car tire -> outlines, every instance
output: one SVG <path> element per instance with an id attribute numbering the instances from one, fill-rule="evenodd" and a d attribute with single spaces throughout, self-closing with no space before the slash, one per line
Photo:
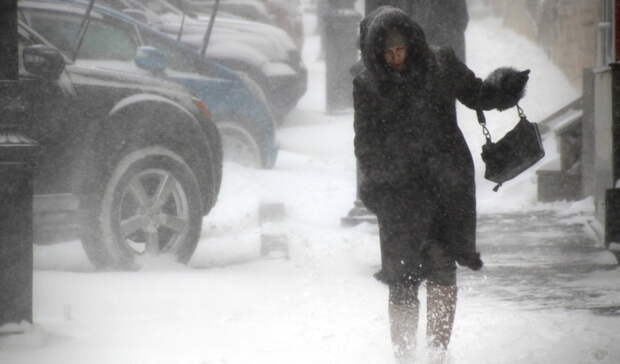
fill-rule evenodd
<path id="1" fill-rule="evenodd" d="M 99 193 L 88 206 L 85 228 L 82 237 L 82 243 L 89 258 L 97 268 L 131 270 L 140 269 L 139 257 L 151 255 L 170 255 L 175 260 L 181 263 L 187 263 L 195 250 L 200 236 L 202 225 L 202 211 L 200 189 L 195 175 L 190 167 L 181 156 L 165 146 L 151 145 L 136 148 L 124 153 L 109 173 Z"/>
<path id="2" fill-rule="evenodd" d="M 258 168 L 267 168 L 266 157 L 256 138 L 244 126 L 234 122 L 222 121 L 216 123 L 222 139 L 223 160 L 235 162 L 245 167 Z"/>

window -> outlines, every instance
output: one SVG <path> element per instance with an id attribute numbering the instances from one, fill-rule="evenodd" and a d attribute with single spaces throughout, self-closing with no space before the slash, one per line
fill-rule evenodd
<path id="1" fill-rule="evenodd" d="M 72 20 L 71 17 L 65 16 L 60 16 L 56 14 L 50 14 L 37 11 L 28 12 L 28 24 L 38 33 L 44 35 L 49 42 L 62 51 L 70 55 L 74 47 L 74 44 L 79 30 L 80 20 Z"/>
<path id="2" fill-rule="evenodd" d="M 121 27 L 106 23 L 96 19 L 91 20 L 77 56 L 78 59 L 131 61 L 135 56 L 135 52 L 138 43 L 132 35 L 131 31 Z M 62 14 L 47 12 L 34 11 L 29 14 L 29 22 L 36 32 L 41 34 L 52 44 L 68 55 L 72 55 L 82 20 L 79 15 Z"/>
<path id="3" fill-rule="evenodd" d="M 610 63 L 614 61 L 613 56 L 613 31 L 612 27 L 613 21 L 613 0 L 599 0 L 599 20 L 597 32 L 598 32 L 597 49 L 597 65 L 601 67 L 609 65 Z"/>
<path id="4" fill-rule="evenodd" d="M 85 36 L 78 55 L 78 59 L 110 60 L 129 61 L 133 60 L 138 43 L 135 41 L 130 32 L 122 28 L 98 21 L 91 21 Z"/>

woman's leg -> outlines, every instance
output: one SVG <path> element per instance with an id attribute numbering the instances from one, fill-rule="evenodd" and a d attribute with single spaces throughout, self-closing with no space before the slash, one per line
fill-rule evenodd
<path id="1" fill-rule="evenodd" d="M 430 344 L 436 349 L 445 351 L 448 346 L 450 340 L 455 314 L 457 299 L 456 272 L 456 266 L 453 256 L 447 252 L 447 247 L 436 239 L 429 242 L 425 252 L 424 268 L 427 279 L 427 335 L 430 340 Z"/>
<path id="2" fill-rule="evenodd" d="M 447 349 L 451 335 L 455 316 L 457 297 L 457 289 L 456 285 L 445 285 L 428 282 L 427 285 L 427 334 L 434 349 L 444 350 Z"/>
<path id="3" fill-rule="evenodd" d="M 390 322 L 391 338 L 395 355 L 398 363 L 402 364 L 407 363 L 412 363 L 415 355 L 415 349 L 419 312 L 419 301 L 417 295 L 419 283 L 413 283 L 411 284 L 402 284 L 390 285 L 389 290 L 389 298 L 388 309 Z"/>

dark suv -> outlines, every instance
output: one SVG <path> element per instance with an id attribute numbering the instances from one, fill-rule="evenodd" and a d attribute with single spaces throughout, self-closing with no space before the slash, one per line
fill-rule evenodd
<path id="1" fill-rule="evenodd" d="M 107 7 L 99 6 L 96 1 L 90 13 L 90 20 L 75 60 L 76 64 L 94 66 L 140 73 L 181 84 L 207 105 L 222 137 L 224 154 L 224 160 L 231 160 L 246 166 L 270 168 L 275 165 L 278 151 L 275 122 L 265 97 L 259 86 L 243 73 L 230 70 L 201 56 L 190 47 L 154 30 L 126 15 Z M 46 37 L 55 47 L 68 54 L 72 54 L 88 5 L 80 0 L 19 0 L 19 11 L 28 26 Z"/>
<path id="2" fill-rule="evenodd" d="M 187 262 L 193 254 L 201 233 L 202 219 L 214 206 L 221 182 L 222 154 L 220 137 L 205 105 L 175 84 L 140 75 L 73 63 L 70 57 L 52 46 L 45 38 L 20 21 L 19 28 L 20 64 L 20 78 L 29 82 L 27 97 L 32 111 L 28 115 L 28 135 L 39 141 L 42 147 L 35 179 L 35 239 L 46 240 L 45 235 L 60 225 L 65 227 L 78 226 L 83 246 L 90 260 L 98 268 L 133 268 L 139 265 L 137 257 L 144 255 L 170 254 L 179 262 Z"/>

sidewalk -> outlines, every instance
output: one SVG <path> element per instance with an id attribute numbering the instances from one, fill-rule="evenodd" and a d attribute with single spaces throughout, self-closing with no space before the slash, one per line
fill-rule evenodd
<path id="1" fill-rule="evenodd" d="M 506 301 L 515 302 L 525 309 L 542 309 L 549 308 L 584 309 L 591 308 L 595 313 L 620 315 L 620 271 L 613 255 L 586 233 L 584 224 L 586 220 L 593 217 L 582 214 L 562 215 L 555 211 L 537 211 L 509 214 L 483 215 L 479 217 L 478 234 L 478 246 L 485 262 L 485 280 L 476 279 L 476 274 L 466 273 L 462 275 L 464 285 Z"/>

